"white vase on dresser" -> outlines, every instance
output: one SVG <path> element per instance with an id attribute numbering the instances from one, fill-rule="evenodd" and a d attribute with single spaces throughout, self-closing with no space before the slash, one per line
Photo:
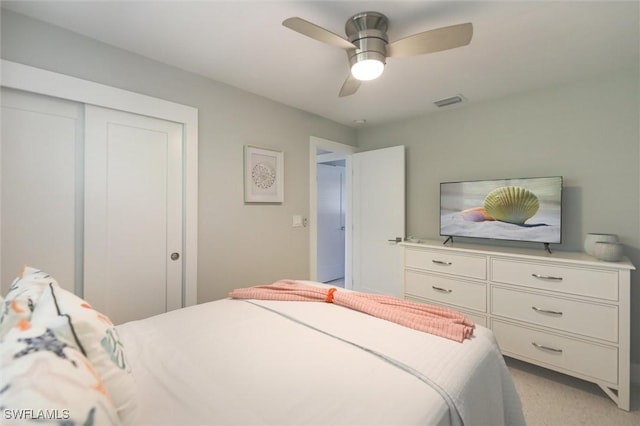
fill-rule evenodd
<path id="1" fill-rule="evenodd" d="M 617 404 L 619 408 L 629 411 L 630 387 L 630 273 L 635 267 L 625 258 L 619 262 L 604 262 L 582 252 L 548 252 L 542 249 L 524 249 L 455 243 L 444 247 L 439 240 L 419 243 L 402 243 L 404 255 L 403 280 L 404 298 L 451 307 L 464 313 L 477 323 L 493 330 L 503 354 L 598 384 Z"/>

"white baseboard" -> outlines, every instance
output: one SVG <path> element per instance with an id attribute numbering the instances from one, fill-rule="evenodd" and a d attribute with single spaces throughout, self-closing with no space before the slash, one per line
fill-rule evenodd
<path id="1" fill-rule="evenodd" d="M 640 364 L 632 363 L 631 362 L 630 369 L 630 379 L 632 383 L 636 384 L 640 384 Z"/>

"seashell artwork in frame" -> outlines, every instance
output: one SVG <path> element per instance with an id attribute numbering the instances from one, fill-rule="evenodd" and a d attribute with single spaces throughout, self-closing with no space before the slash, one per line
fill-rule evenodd
<path id="1" fill-rule="evenodd" d="M 244 145 L 244 199 L 245 203 L 282 203 L 284 200 L 284 153 L 280 151 L 248 145 Z"/>

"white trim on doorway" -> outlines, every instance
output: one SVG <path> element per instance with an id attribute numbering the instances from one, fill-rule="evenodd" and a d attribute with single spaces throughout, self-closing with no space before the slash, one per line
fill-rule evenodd
<path id="1" fill-rule="evenodd" d="M 185 307 L 197 303 L 197 227 L 198 187 L 198 112 L 196 108 L 65 75 L 9 61 L 1 60 L 0 86 L 80 102 L 176 122 L 183 124 L 184 152 L 184 217 L 183 278 L 185 285 L 183 291 L 183 303 Z"/>
<path id="2" fill-rule="evenodd" d="M 309 218 L 310 240 L 310 280 L 317 280 L 317 174 L 318 150 L 324 151 L 333 155 L 338 155 L 346 160 L 346 194 L 347 204 L 346 213 L 345 254 L 345 287 L 350 289 L 352 284 L 351 273 L 351 217 L 350 213 L 351 209 L 351 155 L 356 152 L 356 148 L 352 146 L 313 136 L 310 137 L 309 180 L 309 196 L 310 201 Z"/>

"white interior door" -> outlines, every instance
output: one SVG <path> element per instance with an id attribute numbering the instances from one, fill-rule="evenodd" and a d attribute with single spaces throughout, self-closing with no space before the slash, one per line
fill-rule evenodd
<path id="1" fill-rule="evenodd" d="M 99 310 L 104 312 L 117 324 L 165 312 L 182 306 L 182 124 L 94 106 L 87 106 L 85 114 L 85 233 L 84 296 Z"/>
<path id="2" fill-rule="evenodd" d="M 6 293 L 10 284 L 25 264 L 44 270 L 56 278 L 62 287 L 77 292 L 81 289 L 81 244 L 82 228 L 76 226 L 76 220 L 81 213 L 82 196 L 81 192 L 82 158 L 82 104 L 30 93 L 2 88 L 2 130 L 0 142 L 1 157 L 0 176 L 1 187 L 0 196 L 1 201 L 0 231 L 2 295 Z"/>
<path id="3" fill-rule="evenodd" d="M 317 280 L 321 282 L 327 282 L 342 278 L 345 274 L 345 214 L 344 183 L 345 175 L 343 166 L 320 164 L 317 165 L 318 198 L 317 207 Z"/>
<path id="4" fill-rule="evenodd" d="M 401 296 L 401 276 L 402 256 L 400 248 L 394 240 L 405 236 L 405 153 L 404 146 L 393 147 L 359 153 L 352 155 L 353 179 L 352 185 L 353 195 L 353 216 L 352 220 L 353 232 L 353 289 L 360 291 Z"/>

